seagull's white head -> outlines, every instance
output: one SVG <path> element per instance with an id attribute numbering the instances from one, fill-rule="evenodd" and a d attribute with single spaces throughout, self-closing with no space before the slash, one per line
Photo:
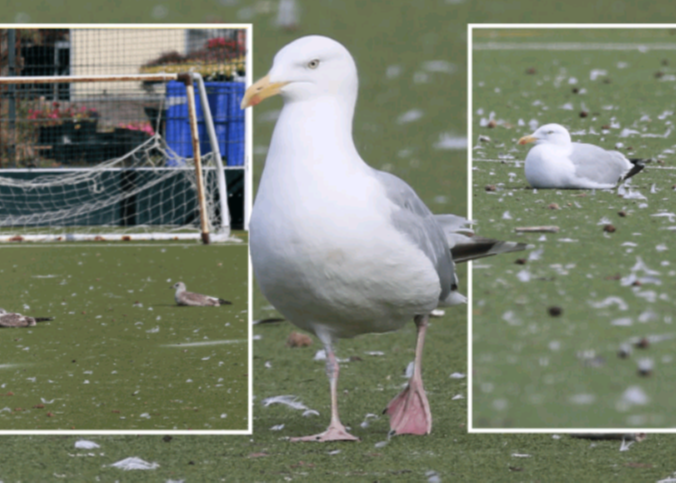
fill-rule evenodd
<path id="1" fill-rule="evenodd" d="M 540 127 L 532 134 L 519 139 L 518 144 L 536 143 L 535 144 L 547 143 L 564 146 L 569 145 L 571 142 L 570 134 L 566 128 L 558 124 L 547 124 Z"/>
<path id="2" fill-rule="evenodd" d="M 177 282 L 170 288 L 176 289 L 180 291 L 185 291 L 186 289 L 186 285 L 182 282 Z"/>
<path id="3" fill-rule="evenodd" d="M 7 312 L 4 308 L 0 308 L 0 315 L 3 315 L 7 313 Z"/>
<path id="4" fill-rule="evenodd" d="M 266 98 L 279 94 L 287 101 L 303 101 L 328 96 L 338 96 L 346 101 L 356 102 L 358 81 L 356 65 L 349 51 L 337 41 L 321 36 L 306 36 L 292 42 L 281 49 L 275 56 L 272 68 L 268 74 L 247 89 L 241 104 L 242 109 L 256 105 Z"/>

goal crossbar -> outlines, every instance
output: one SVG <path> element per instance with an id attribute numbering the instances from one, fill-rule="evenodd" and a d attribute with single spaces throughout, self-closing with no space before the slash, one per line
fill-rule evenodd
<path id="1" fill-rule="evenodd" d="M 25 84 L 71 83 L 92 82 L 141 81 L 158 81 L 163 82 L 175 80 L 180 80 L 186 76 L 191 76 L 196 73 L 160 73 L 156 74 L 113 75 L 92 75 L 70 76 L 30 76 L 0 77 L 0 85 Z"/>

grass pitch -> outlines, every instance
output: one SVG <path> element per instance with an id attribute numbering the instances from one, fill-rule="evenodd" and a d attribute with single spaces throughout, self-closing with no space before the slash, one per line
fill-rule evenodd
<path id="1" fill-rule="evenodd" d="M 167 442 L 160 436 L 90 436 L 102 447 L 95 451 L 74 451 L 74 436 L 3 436 L 0 457 L 0 477 L 4 482 L 53 480 L 90 481 L 96 478 L 114 481 L 209 481 L 262 482 L 351 480 L 359 482 L 458 481 L 476 482 L 569 481 L 621 482 L 656 481 L 666 478 L 676 470 L 673 460 L 674 436 L 655 435 L 621 453 L 619 441 L 596 442 L 546 435 L 488 435 L 466 434 L 466 400 L 452 400 L 458 394 L 466 393 L 466 379 L 450 379 L 451 372 L 466 372 L 466 319 L 458 307 L 430 328 L 423 375 L 433 411 L 434 427 L 431 436 L 393 438 L 387 446 L 374 447 L 386 439 L 387 422 L 381 417 L 362 429 L 360 425 L 366 413 L 376 413 L 398 392 L 403 369 L 413 356 L 413 327 L 397 333 L 345 341 L 338 348 L 341 359 L 354 354 L 362 359 L 346 363 L 341 374 L 341 414 L 364 441 L 354 444 L 291 444 L 283 438 L 324 429 L 328 416 L 328 387 L 321 362 L 311 361 L 317 345 L 304 349 L 287 349 L 284 341 L 293 327 L 288 324 L 255 328 L 261 338 L 254 343 L 254 435 L 233 437 L 177 436 Z M 535 2 L 432 1 L 428 2 L 299 1 L 301 13 L 300 29 L 287 33 L 274 28 L 275 2 L 197 0 L 189 5 L 169 0 L 159 8 L 139 6 L 138 2 L 123 0 L 101 10 L 90 2 L 75 1 L 71 3 L 37 2 L 33 11 L 25 2 L 10 2 L 5 12 L 10 19 L 25 11 L 32 21 L 160 21 L 164 22 L 241 21 L 254 23 L 254 77 L 261 77 L 269 70 L 272 57 L 283 44 L 303 35 L 319 33 L 337 38 L 355 54 L 360 73 L 361 88 L 355 123 L 355 137 L 364 158 L 378 168 L 390 163 L 393 172 L 408 180 L 435 212 L 466 213 L 466 151 L 434 149 L 443 131 L 462 137 L 466 130 L 466 22 L 566 22 L 601 21 L 665 22 L 674 14 L 669 4 L 641 0 L 631 3 L 602 0 L 591 9 L 588 2 L 573 0 L 551 7 Z M 254 115 L 255 173 L 260 174 L 279 101 L 271 99 L 258 106 Z M 285 393 L 294 394 L 321 415 L 304 418 L 301 412 L 278 406 L 262 407 L 261 399 Z M 133 455 L 160 465 L 155 471 L 123 471 L 108 465 Z M 450 74 L 424 72 L 416 76 L 427 60 L 442 60 L 452 63 Z M 256 291 L 254 318 L 274 316 Z M 416 108 L 424 112 L 418 121 L 398 124 L 398 117 Z M 367 356 L 363 350 L 382 350 L 384 356 Z M 282 430 L 270 429 L 284 423 Z"/>
<path id="2" fill-rule="evenodd" d="M 652 50 L 649 45 L 670 40 L 669 31 L 639 32 L 598 31 L 578 36 L 579 45 L 571 50 L 553 50 L 572 40 L 572 32 L 548 33 L 522 31 L 521 42 L 541 41 L 541 49 L 485 50 L 489 38 L 499 43 L 513 40 L 514 31 L 477 31 L 474 55 L 473 180 L 473 217 L 480 221 L 476 232 L 484 236 L 528 242 L 534 246 L 532 251 L 478 261 L 474 266 L 473 371 L 474 427 L 535 428 L 666 428 L 676 426 L 674 399 L 668 389 L 676 378 L 676 363 L 673 352 L 676 281 L 675 231 L 676 173 L 672 102 L 676 84 L 676 50 Z M 523 164 L 529 146 L 516 146 L 518 138 L 533 131 L 535 126 L 554 122 L 567 126 L 574 140 L 621 151 L 631 158 L 655 158 L 654 162 L 630 181 L 630 196 L 619 197 L 617 190 L 532 190 L 525 179 Z M 560 226 L 559 233 L 515 235 L 516 226 Z M 612 50 L 621 43 L 646 44 L 646 49 Z M 634 350 L 626 358 L 617 357 L 623 345 Z M 548 314 L 552 307 L 562 309 L 560 317 Z M 518 258 L 528 259 L 525 265 L 514 264 Z M 489 136 L 490 142 L 478 141 L 479 136 Z M 650 368 L 650 373 L 641 375 L 640 368 Z M 497 127 L 489 128 L 491 114 Z"/>
<path id="3" fill-rule="evenodd" d="M 30 328 L 0 330 L 0 428 L 4 430 L 52 430 L 56 429 L 97 430 L 190 429 L 247 429 L 248 374 L 247 339 L 247 249 L 245 245 L 211 246 L 151 243 L 130 245 L 121 244 L 72 244 L 14 245 L 0 247 L 0 269 L 4 279 L 2 306 L 7 310 L 35 316 L 49 316 L 55 319 Z M 177 307 L 171 285 L 180 280 L 194 291 L 221 296 L 233 302 L 229 307 Z"/>

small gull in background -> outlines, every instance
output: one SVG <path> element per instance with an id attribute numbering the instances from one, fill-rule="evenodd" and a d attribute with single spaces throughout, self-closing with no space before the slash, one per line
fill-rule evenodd
<path id="1" fill-rule="evenodd" d="M 0 307 L 0 327 L 9 328 L 31 327 L 36 325 L 39 322 L 50 321 L 54 318 L 46 317 L 33 317 L 27 316 L 17 313 L 11 313 Z"/>
<path id="2" fill-rule="evenodd" d="M 211 306 L 230 305 L 230 302 L 220 298 L 199 294 L 186 291 L 186 285 L 182 282 L 178 282 L 170 288 L 176 289 L 175 298 L 176 301 L 179 306 Z"/>

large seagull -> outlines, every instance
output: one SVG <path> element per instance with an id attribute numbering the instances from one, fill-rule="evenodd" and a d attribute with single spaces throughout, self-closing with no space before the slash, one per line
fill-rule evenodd
<path id="1" fill-rule="evenodd" d="M 371 168 L 359 156 L 352 137 L 352 124 L 358 89 L 357 66 L 347 49 L 334 40 L 320 36 L 306 36 L 287 45 L 276 54 L 270 73 L 250 87 L 243 98 L 242 108 L 255 105 L 271 95 L 282 94 L 284 105 L 275 127 L 250 222 L 250 248 L 254 272 L 263 294 L 293 324 L 318 336 L 327 353 L 326 372 L 330 382 L 331 414 L 329 429 L 319 434 L 297 438 L 292 441 L 357 440 L 340 421 L 337 402 L 339 366 L 333 347 L 337 339 L 397 330 L 413 320 L 417 327 L 415 368 L 406 388 L 386 406 L 393 434 L 426 434 L 432 430 L 432 418 L 421 375 L 423 347 L 430 313 L 439 306 L 459 305 L 467 300 L 459 292 L 452 251 L 456 249 L 464 260 L 524 248 L 519 244 L 473 239 L 464 218 L 453 215 L 434 216 L 409 185 L 394 175 Z"/>

